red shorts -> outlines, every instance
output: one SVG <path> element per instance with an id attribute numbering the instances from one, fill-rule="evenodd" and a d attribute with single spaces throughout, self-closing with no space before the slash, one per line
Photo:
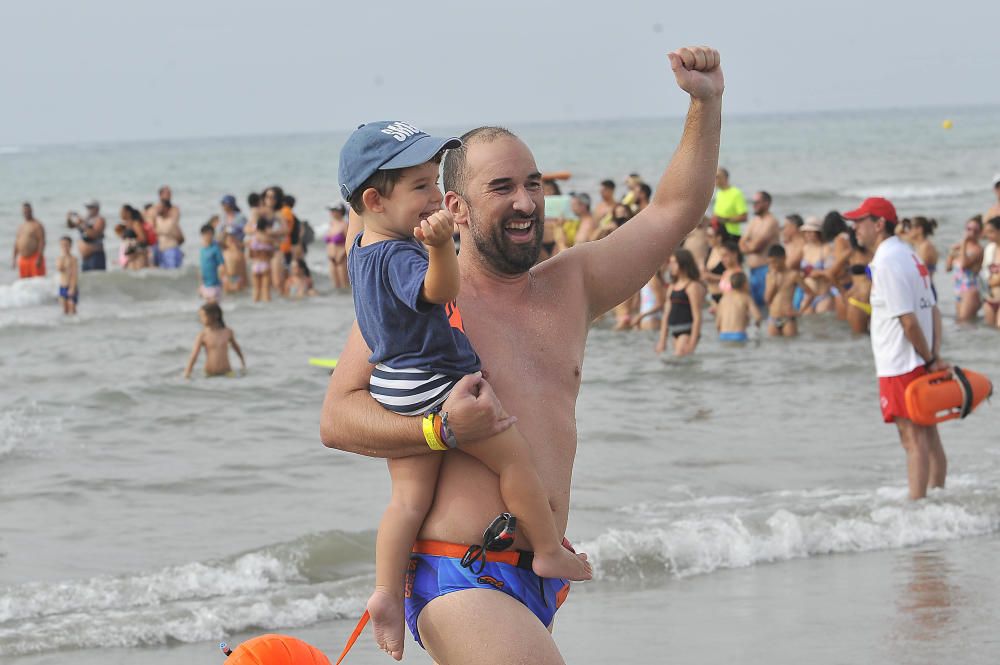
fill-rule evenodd
<path id="1" fill-rule="evenodd" d="M 893 423 L 895 418 L 901 418 L 910 419 L 905 403 L 904 395 L 907 386 L 914 380 L 926 374 L 927 370 L 923 366 L 919 366 L 908 373 L 896 376 L 878 378 L 879 384 L 880 404 L 884 423 Z"/>
<path id="2" fill-rule="evenodd" d="M 20 277 L 24 278 L 41 277 L 46 275 L 44 257 L 39 263 L 39 258 L 38 253 L 28 256 L 20 256 L 18 263 Z"/>

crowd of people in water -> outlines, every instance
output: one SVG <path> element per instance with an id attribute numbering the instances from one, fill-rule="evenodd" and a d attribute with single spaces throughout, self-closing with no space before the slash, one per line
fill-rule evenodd
<path id="1" fill-rule="evenodd" d="M 772 336 L 796 336 L 800 318 L 829 312 L 846 321 L 853 333 L 862 334 L 869 328 L 870 253 L 858 245 L 849 223 L 833 210 L 822 218 L 791 213 L 781 219 L 772 212 L 772 198 L 767 191 L 756 191 L 748 203 L 742 191 L 730 183 L 727 170 L 720 168 L 716 177 L 717 192 L 711 211 L 675 252 L 657 275 L 638 293 L 615 309 L 613 327 L 617 331 L 636 329 L 660 331 L 655 350 L 685 355 L 695 352 L 709 313 L 722 341 L 744 342 L 750 325 L 761 325 Z M 305 255 L 315 240 L 322 241 L 331 285 L 338 289 L 350 288 L 347 270 L 348 207 L 340 201 L 328 204 L 329 223 L 318 239 L 311 225 L 295 216 L 295 198 L 276 185 L 246 196 L 245 210 L 231 193 L 220 198 L 220 210 L 199 228 L 200 295 L 207 304 L 248 291 L 254 302 L 269 302 L 274 294 L 297 300 L 317 293 Z M 119 237 L 116 262 L 121 270 L 181 269 L 185 257 L 180 208 L 173 202 L 171 187 L 162 186 L 156 202 L 139 207 L 124 203 L 112 228 L 95 200 L 85 204 L 85 213 L 68 212 L 66 226 L 78 234 L 75 256 L 72 236 L 59 238 L 59 300 L 66 314 L 75 313 L 79 295 L 79 272 L 107 270 L 108 234 Z M 1000 328 L 1000 253 L 1000 175 L 994 178 L 995 203 L 986 213 L 970 216 L 959 241 L 940 250 L 935 243 L 936 220 L 921 215 L 903 218 L 896 233 L 913 247 L 933 277 L 940 269 L 953 275 L 957 322 L 970 324 L 982 314 L 985 324 Z M 649 204 L 653 189 L 633 172 L 626 180 L 624 194 L 618 197 L 613 180 L 602 180 L 596 204 L 586 192 L 560 193 L 558 173 L 544 180 L 546 195 L 545 226 L 540 261 L 576 245 L 606 237 Z M 13 252 L 13 264 L 23 278 L 45 276 L 45 229 L 25 202 Z"/>
<path id="2" fill-rule="evenodd" d="M 765 326 L 769 336 L 796 336 L 799 318 L 828 312 L 847 322 L 854 333 L 866 334 L 870 323 L 871 253 L 858 244 L 851 223 L 834 210 L 822 218 L 791 213 L 780 219 L 772 212 L 772 197 L 767 191 L 755 191 L 748 205 L 742 191 L 730 183 L 727 169 L 720 168 L 716 177 L 717 190 L 711 213 L 685 240 L 662 269 L 643 289 L 614 310 L 614 330 L 660 330 L 655 350 L 662 353 L 671 341 L 675 356 L 694 352 L 703 334 L 706 310 L 713 317 L 720 341 L 745 342 L 750 324 Z M 985 324 L 1000 328 L 1000 255 L 996 252 L 1000 234 L 1000 174 L 992 182 L 997 200 L 985 214 L 974 214 L 966 221 L 961 239 L 940 252 L 934 240 L 937 221 L 921 215 L 902 219 L 895 229 L 898 236 L 912 246 L 933 277 L 940 267 L 953 276 L 957 322 L 974 323 L 982 310 Z M 572 192 L 562 197 L 555 179 L 547 181 L 546 229 L 542 257 L 549 257 L 572 245 L 604 238 L 649 204 L 652 189 L 636 174 L 629 175 L 624 197 L 616 197 L 614 181 L 602 181 L 599 202 L 593 206 L 589 194 Z"/>

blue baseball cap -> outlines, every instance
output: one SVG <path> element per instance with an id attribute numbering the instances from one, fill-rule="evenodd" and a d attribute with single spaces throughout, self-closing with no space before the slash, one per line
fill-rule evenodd
<path id="1" fill-rule="evenodd" d="M 360 125 L 350 136 L 340 152 L 338 179 L 342 196 L 346 200 L 350 200 L 352 194 L 377 171 L 412 167 L 429 162 L 440 150 L 459 148 L 462 144 L 461 139 L 454 137 L 446 138 L 432 137 L 409 124 L 401 121 L 380 121 Z"/>
<path id="2" fill-rule="evenodd" d="M 223 196 L 220 202 L 221 205 L 228 205 L 234 208 L 238 208 L 237 204 L 236 199 L 233 195 L 229 194 Z"/>

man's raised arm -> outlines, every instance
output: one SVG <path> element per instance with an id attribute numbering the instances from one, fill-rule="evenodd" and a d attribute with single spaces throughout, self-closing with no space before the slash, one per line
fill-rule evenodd
<path id="1" fill-rule="evenodd" d="M 641 288 L 667 259 L 676 246 L 700 221 L 711 200 L 718 160 L 721 125 L 721 106 L 724 84 L 718 51 L 707 47 L 681 48 L 668 56 L 679 87 L 690 94 L 691 101 L 680 144 L 658 184 L 650 204 L 634 218 L 603 240 L 582 245 L 577 257 L 583 261 L 584 278 L 593 317 L 597 316 L 622 302 Z"/>
<path id="2" fill-rule="evenodd" d="M 322 409 L 320 425 L 320 437 L 325 446 L 368 456 L 388 458 L 433 453 L 423 436 L 421 418 L 401 416 L 385 409 L 370 396 L 368 389 L 372 368 L 368 361 L 370 352 L 355 322 L 330 381 Z M 459 444 L 489 437 L 506 429 L 516 421 L 504 412 L 488 383 L 480 377 L 466 376 L 457 383 L 441 410 L 449 412 L 449 425 Z"/>

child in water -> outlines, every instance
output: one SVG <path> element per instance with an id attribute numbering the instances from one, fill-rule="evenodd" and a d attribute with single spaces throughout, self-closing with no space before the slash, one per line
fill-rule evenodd
<path id="1" fill-rule="evenodd" d="M 285 295 L 290 298 L 296 299 L 300 299 L 307 296 L 314 296 L 316 293 L 308 266 L 304 259 L 299 258 L 292 261 L 290 275 L 285 284 Z"/>
<path id="2" fill-rule="evenodd" d="M 271 260 L 275 253 L 275 246 L 270 235 L 270 223 L 262 216 L 257 222 L 256 228 L 249 246 L 249 256 L 251 260 L 252 280 L 252 296 L 254 302 L 269 302 L 271 298 Z"/>
<path id="3" fill-rule="evenodd" d="M 223 292 L 228 293 L 235 293 L 245 290 L 247 286 L 246 269 L 246 262 L 241 242 L 237 235 L 230 228 L 225 235 L 223 255 L 224 263 L 224 269 Z"/>
<path id="4" fill-rule="evenodd" d="M 752 315 L 756 325 L 760 324 L 762 317 L 760 312 L 750 296 L 747 278 L 744 272 L 734 272 L 730 278 L 731 289 L 723 294 L 716 311 L 716 324 L 720 341 L 729 342 L 744 343 L 748 341 L 746 330 Z"/>
<path id="5" fill-rule="evenodd" d="M 444 149 L 461 147 L 460 139 L 435 139 L 403 122 L 379 122 L 363 125 L 351 135 L 341 152 L 339 172 L 342 193 L 363 222 L 364 231 L 349 246 L 348 266 L 360 331 L 373 352 L 369 360 L 374 365 L 369 394 L 385 408 L 401 415 L 422 417 L 425 439 L 432 450 L 445 451 L 459 445 L 447 425 L 447 413 L 438 413 L 451 390 L 463 376 L 480 372 L 481 364 L 462 328 L 452 326 L 445 305 L 453 302 L 460 290 L 459 268 L 453 239 L 454 219 L 449 211 L 441 210 L 442 194 L 437 185 L 439 166 Z M 532 579 L 530 592 L 552 604 L 566 580 L 548 578 L 590 579 L 592 572 L 585 555 L 577 555 L 566 548 L 555 524 L 550 504 L 535 468 L 531 448 L 514 426 L 486 440 L 460 442 L 462 451 L 478 459 L 499 475 L 503 503 L 517 518 L 535 550 L 530 571 L 509 567 Z M 416 455 L 387 460 L 392 480 L 392 496 L 379 527 L 376 548 L 376 587 L 367 604 L 378 646 L 398 660 L 402 658 L 404 576 L 415 540 L 433 499 L 441 459 L 440 455 Z M 496 589 L 450 556 L 434 556 L 440 571 L 454 577 L 450 583 L 469 588 Z"/>
<path id="6" fill-rule="evenodd" d="M 233 374 L 228 355 L 228 347 L 231 345 L 239 358 L 244 372 L 246 371 L 246 363 L 240 347 L 236 341 L 234 332 L 225 326 L 221 308 L 216 302 L 204 304 L 199 310 L 199 318 L 204 327 L 196 337 L 193 348 L 184 372 L 184 378 L 190 378 L 195 363 L 202 348 L 206 351 L 205 376 L 225 376 Z"/>
<path id="7" fill-rule="evenodd" d="M 797 313 L 794 306 L 795 289 L 800 288 L 807 297 L 812 298 L 814 294 L 805 281 L 800 269 L 787 267 L 786 250 L 780 245 L 774 245 L 768 251 L 768 270 L 765 283 L 765 298 L 768 308 L 768 335 L 792 337 L 797 335 Z"/>
<path id="8" fill-rule="evenodd" d="M 64 235 L 60 240 L 61 253 L 57 261 L 57 269 L 59 273 L 59 299 L 65 314 L 69 315 L 76 314 L 78 299 L 78 287 L 79 267 L 78 260 L 72 255 L 72 239 Z"/>
<path id="9" fill-rule="evenodd" d="M 218 302 L 222 294 L 222 282 L 220 278 L 220 273 L 225 261 L 221 250 L 215 240 L 215 229 L 210 223 L 201 227 L 200 232 L 202 243 L 199 255 L 200 275 L 201 283 L 199 289 L 200 296 L 207 302 Z"/>

